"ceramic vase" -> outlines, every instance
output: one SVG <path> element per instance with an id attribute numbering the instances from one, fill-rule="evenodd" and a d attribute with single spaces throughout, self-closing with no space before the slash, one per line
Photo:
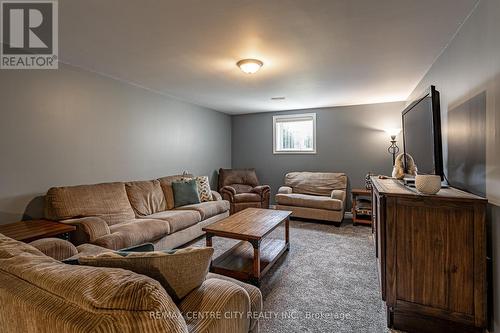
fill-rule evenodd
<path id="1" fill-rule="evenodd" d="M 441 189 L 441 177 L 437 175 L 416 175 L 415 180 L 415 186 L 417 190 L 421 193 L 430 195 L 435 194 Z"/>

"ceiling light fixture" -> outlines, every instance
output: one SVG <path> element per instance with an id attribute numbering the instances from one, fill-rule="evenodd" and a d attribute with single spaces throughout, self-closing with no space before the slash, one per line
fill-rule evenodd
<path id="1" fill-rule="evenodd" d="M 259 60 L 255 59 L 243 59 L 239 61 L 236 64 L 243 72 L 249 74 L 253 74 L 257 72 L 263 65 L 263 62 Z"/>

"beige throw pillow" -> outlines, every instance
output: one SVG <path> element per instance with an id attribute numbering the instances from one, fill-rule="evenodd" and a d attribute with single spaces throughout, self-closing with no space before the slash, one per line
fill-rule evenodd
<path id="1" fill-rule="evenodd" d="M 172 298 L 174 302 L 178 302 L 192 291 L 200 286 L 205 279 L 209 269 L 213 252 L 213 248 L 199 248 L 193 247 L 169 251 L 137 252 L 128 252 L 112 251 L 93 256 L 83 256 L 78 258 L 79 264 L 91 266 L 121 268 L 125 269 L 148 276 L 160 282 L 167 292 Z"/>
<path id="2" fill-rule="evenodd" d="M 198 187 L 198 191 L 200 198 L 201 202 L 213 201 L 212 200 L 212 195 L 208 176 L 199 176 L 195 178 Z"/>

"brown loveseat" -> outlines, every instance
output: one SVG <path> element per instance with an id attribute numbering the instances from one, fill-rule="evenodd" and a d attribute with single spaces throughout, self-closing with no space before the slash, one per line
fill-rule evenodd
<path id="1" fill-rule="evenodd" d="M 347 182 L 347 176 L 343 173 L 303 172 L 292 172 L 285 175 L 285 186 L 280 187 L 276 196 L 276 209 L 288 210 L 293 212 L 292 216 L 297 217 L 336 222 L 338 226 L 342 221 L 344 216 Z"/>
<path id="2" fill-rule="evenodd" d="M 229 215 L 229 202 L 223 200 L 219 193 L 212 191 L 213 200 L 197 204 L 174 208 L 174 201 L 171 182 L 192 175 L 176 175 L 153 180 L 130 182 L 126 183 L 120 182 L 50 188 L 46 196 L 45 214 L 47 219 L 55 220 L 77 226 L 77 230 L 72 234 L 71 239 L 75 244 L 90 243 L 111 249 L 118 249 L 148 242 L 153 243 L 156 249 L 174 248 L 203 235 L 202 228 Z"/>
<path id="3" fill-rule="evenodd" d="M 230 213 L 233 214 L 248 207 L 261 208 L 269 208 L 270 187 L 267 185 L 260 185 L 256 174 L 255 169 L 221 169 L 219 171 L 219 190 L 222 197 L 230 202 Z"/>
<path id="4" fill-rule="evenodd" d="M 172 333 L 201 333 L 211 332 L 258 333 L 258 314 L 262 308 L 262 296 L 258 288 L 229 278 L 209 273 L 205 282 L 176 304 L 157 280 L 124 269 L 71 265 L 65 264 L 44 254 L 35 247 L 14 240 L 0 234 L 0 327 L 2 332 L 55 332 L 78 333 L 94 332 L 111 333 L 157 332 Z M 47 250 L 51 253 L 71 253 L 77 249 L 65 249 L 59 239 L 59 250 Z M 96 253 L 105 249 L 86 244 L 77 248 L 90 250 Z M 46 250 L 53 243 L 49 240 L 36 243 Z M 254 318 L 246 315 L 250 312 L 255 313 Z"/>

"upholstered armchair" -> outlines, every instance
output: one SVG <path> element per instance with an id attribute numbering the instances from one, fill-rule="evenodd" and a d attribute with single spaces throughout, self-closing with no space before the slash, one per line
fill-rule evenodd
<path id="1" fill-rule="evenodd" d="M 344 217 L 345 203 L 346 199 L 347 177 L 344 173 L 304 172 L 292 172 L 285 175 L 285 181 L 284 186 L 280 187 L 275 198 L 276 204 L 276 209 L 292 211 L 292 216 L 296 217 L 327 221 L 331 221 L 335 226 L 340 226 Z"/>
<path id="2" fill-rule="evenodd" d="M 219 171 L 219 191 L 224 200 L 228 200 L 230 203 L 230 213 L 233 214 L 248 207 L 265 208 L 269 208 L 270 187 L 267 185 L 260 185 L 256 174 L 255 169 L 221 169 Z"/>

